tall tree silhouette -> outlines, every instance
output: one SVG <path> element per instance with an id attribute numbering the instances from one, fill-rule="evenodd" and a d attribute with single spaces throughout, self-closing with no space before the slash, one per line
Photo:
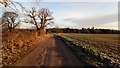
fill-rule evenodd
<path id="1" fill-rule="evenodd" d="M 3 27 L 6 26 L 8 27 L 10 31 L 15 28 L 15 27 L 19 25 L 20 21 L 16 22 L 15 22 L 18 16 L 18 14 L 14 12 L 5 12 L 2 16 L 2 25 Z"/>
<path id="2" fill-rule="evenodd" d="M 30 23 L 34 24 L 36 27 L 38 31 L 39 29 L 39 27 L 37 21 L 37 12 L 35 8 L 33 6 L 32 9 L 27 12 L 27 16 L 28 16 L 32 19 Z"/>
<path id="3" fill-rule="evenodd" d="M 54 23 L 53 22 L 52 20 L 55 18 L 52 17 L 53 11 L 52 13 L 49 9 L 43 8 L 39 10 L 39 12 L 38 17 L 39 17 L 41 21 L 40 23 L 41 27 L 40 25 L 40 31 L 39 29 L 40 34 L 45 34 L 46 32 L 45 26 L 46 28 L 50 23 Z"/>
<path id="4" fill-rule="evenodd" d="M 52 16 L 53 13 L 48 9 L 44 8 L 41 9 L 37 12 L 35 8 L 33 7 L 32 9 L 27 12 L 27 16 L 29 16 L 32 20 L 29 22 L 35 25 L 37 30 L 39 34 L 45 34 L 46 33 L 46 29 L 45 29 L 49 24 L 53 23 L 53 19 L 54 19 Z"/>

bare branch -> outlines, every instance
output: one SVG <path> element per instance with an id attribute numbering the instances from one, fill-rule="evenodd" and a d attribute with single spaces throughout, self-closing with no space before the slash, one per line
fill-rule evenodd
<path id="1" fill-rule="evenodd" d="M 52 21 L 48 23 L 43 27 L 45 27 L 51 24 L 51 23 L 55 23 Z"/>
<path id="2" fill-rule="evenodd" d="M 14 25 L 13 28 L 14 28 L 19 25 L 21 21 L 20 21 Z"/>
<path id="3" fill-rule="evenodd" d="M 51 10 L 44 8 L 43 8 L 39 10 L 39 15 L 38 16 L 42 19 L 46 19 L 47 17 L 51 17 L 52 16 L 52 12 L 49 11 Z"/>
<path id="4" fill-rule="evenodd" d="M 6 24 L 10 30 L 15 28 L 19 23 L 16 24 L 15 21 L 18 15 L 16 12 L 5 12 L 2 16 L 2 23 L 4 26 L 6 22 Z"/>
<path id="5" fill-rule="evenodd" d="M 53 14 L 49 9 L 43 8 L 39 10 L 38 18 L 39 17 L 41 21 L 41 28 L 43 28 L 50 24 L 50 22 L 48 23 L 46 22 L 53 20 L 54 18 L 53 19 L 52 14 Z M 46 23 L 47 23 L 47 24 L 46 25 Z"/>
<path id="6" fill-rule="evenodd" d="M 53 16 L 52 18 L 47 19 L 45 20 L 50 21 L 54 19 Z"/>
<path id="7" fill-rule="evenodd" d="M 32 9 L 27 12 L 27 16 L 29 16 L 33 21 L 29 22 L 33 24 L 36 26 L 37 30 L 39 27 L 38 28 L 37 21 L 36 21 L 37 14 L 36 14 L 37 12 L 36 9 L 33 6 Z M 34 21 L 34 22 L 33 22 Z"/>

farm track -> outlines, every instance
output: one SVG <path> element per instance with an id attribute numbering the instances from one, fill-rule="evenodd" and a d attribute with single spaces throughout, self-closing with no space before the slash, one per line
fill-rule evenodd
<path id="1" fill-rule="evenodd" d="M 85 64 L 81 63 L 73 53 L 73 51 L 72 53 L 70 49 L 69 51 L 69 49 L 66 45 L 61 39 L 56 36 L 51 35 L 49 36 L 46 38 L 45 37 L 45 41 L 41 42 L 37 42 L 41 45 L 39 45 L 32 51 L 23 58 L 19 60 L 19 61 L 12 65 L 10 66 L 85 66 Z"/>

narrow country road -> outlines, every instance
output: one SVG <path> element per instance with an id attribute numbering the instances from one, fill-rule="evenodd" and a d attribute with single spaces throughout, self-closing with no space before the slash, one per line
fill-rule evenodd
<path id="1" fill-rule="evenodd" d="M 14 66 L 79 66 L 83 65 L 83 64 L 79 62 L 79 61 L 76 57 L 69 49 L 64 42 L 61 42 L 63 41 L 56 36 L 51 35 L 47 36 L 45 39 L 44 37 L 44 41 L 40 42 L 38 42 L 39 45 L 32 51 L 24 57 L 14 64 Z"/>

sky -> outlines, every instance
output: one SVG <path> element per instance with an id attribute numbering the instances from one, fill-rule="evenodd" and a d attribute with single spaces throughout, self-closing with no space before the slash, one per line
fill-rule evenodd
<path id="1" fill-rule="evenodd" d="M 97 28 L 112 29 L 117 29 L 118 31 L 118 0 L 43 0 L 43 1 L 39 3 L 33 2 L 28 3 L 27 1 L 23 0 L 18 0 L 22 2 L 20 3 L 24 5 L 23 6 L 27 7 L 27 9 L 30 9 L 32 7 L 36 7 L 36 9 L 47 8 L 51 11 L 53 12 L 53 17 L 55 18 L 54 20 L 54 24 L 53 24 L 47 27 L 50 28 L 54 27 L 69 28 L 67 27 L 74 28 L 89 28 L 93 27 Z M 29 23 L 24 23 L 19 26 L 24 28 L 29 27 L 35 27 L 32 25 L 27 24 Z M 1 7 L 1 6 L 0 4 L 0 8 L 2 8 L 2 10 L 0 10 L 0 12 L 4 10 L 5 10 L 5 9 Z"/>
<path id="2" fill-rule="evenodd" d="M 22 2 L 26 2 L 30 1 L 33 2 L 37 1 L 50 2 L 118 2 L 120 0 L 12 0 L 13 1 Z M 9 1 L 10 1 L 10 0 L 6 0 Z"/>

